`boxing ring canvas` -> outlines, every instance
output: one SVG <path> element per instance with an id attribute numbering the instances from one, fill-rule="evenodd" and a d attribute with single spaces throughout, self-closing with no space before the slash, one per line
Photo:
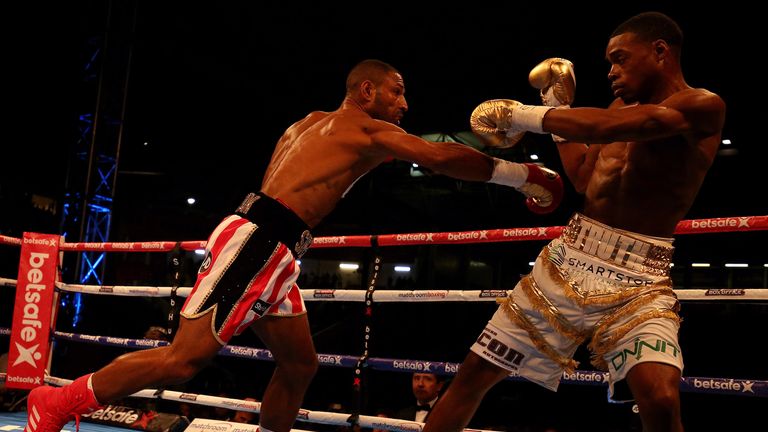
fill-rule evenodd
<path id="1" fill-rule="evenodd" d="M 27 422 L 27 412 L 13 412 L 15 413 L 0 412 L 0 431 L 8 432 L 23 431 Z M 121 428 L 82 421 L 79 427 L 80 432 L 114 432 L 123 431 L 129 428 Z M 61 432 L 75 432 L 76 429 L 74 421 L 67 424 Z"/>

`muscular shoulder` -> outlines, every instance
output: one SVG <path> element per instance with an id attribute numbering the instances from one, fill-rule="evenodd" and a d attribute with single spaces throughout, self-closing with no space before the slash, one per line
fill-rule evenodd
<path id="1" fill-rule="evenodd" d="M 354 112 L 338 112 L 334 113 L 336 118 L 332 120 L 338 126 L 353 129 L 372 138 L 376 141 L 375 137 L 383 133 L 406 133 L 403 129 L 396 125 L 389 122 L 372 118 L 366 114 L 352 111 Z"/>
<path id="2" fill-rule="evenodd" d="M 683 114 L 687 120 L 696 125 L 700 132 L 708 134 L 716 133 L 721 130 L 724 122 L 725 108 L 725 102 L 716 94 L 703 88 L 691 88 L 675 93 L 660 104 L 660 105 L 677 110 Z"/>
<path id="3" fill-rule="evenodd" d="M 331 113 L 320 111 L 313 111 L 303 118 L 292 125 L 291 128 L 302 128 L 302 126 L 310 125 L 322 120 L 328 117 Z"/>
<path id="4" fill-rule="evenodd" d="M 675 93 L 665 100 L 661 105 L 673 107 L 707 110 L 724 110 L 725 106 L 724 101 L 716 94 L 703 88 L 690 88 Z"/>
<path id="5" fill-rule="evenodd" d="M 320 120 L 321 119 L 326 117 L 331 114 L 329 112 L 321 111 L 313 111 L 308 114 L 303 120 L 304 121 Z"/>
<path id="6" fill-rule="evenodd" d="M 310 113 L 302 119 L 294 123 L 285 130 L 284 137 L 294 137 L 299 135 L 308 128 L 320 121 L 328 117 L 331 113 L 319 111 L 315 111 Z"/>
<path id="7" fill-rule="evenodd" d="M 374 119 L 370 118 L 368 121 L 363 124 L 364 129 L 370 134 L 381 132 L 397 132 L 406 133 L 403 129 L 396 125 L 386 121 Z"/>

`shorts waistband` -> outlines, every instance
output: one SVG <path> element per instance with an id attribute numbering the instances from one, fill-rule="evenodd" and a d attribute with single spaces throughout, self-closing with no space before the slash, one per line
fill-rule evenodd
<path id="1" fill-rule="evenodd" d="M 583 253 L 629 269 L 656 274 L 668 274 L 674 249 L 671 238 L 654 237 L 611 227 L 587 217 L 579 213 L 575 213 L 569 221 L 563 232 L 561 238 L 566 245 Z"/>
<path id="2" fill-rule="evenodd" d="M 275 239 L 284 244 L 299 259 L 311 245 L 313 238 L 308 225 L 290 209 L 276 200 L 262 193 L 248 193 L 240 205 L 234 212 L 273 234 Z"/>

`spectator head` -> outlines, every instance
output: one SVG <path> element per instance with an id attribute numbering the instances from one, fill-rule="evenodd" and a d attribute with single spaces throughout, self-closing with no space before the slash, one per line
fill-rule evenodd
<path id="1" fill-rule="evenodd" d="M 169 341 L 169 337 L 165 328 L 158 326 L 150 326 L 143 335 L 144 339 L 151 339 L 156 340 Z"/>
<path id="2" fill-rule="evenodd" d="M 249 411 L 236 411 L 233 416 L 232 419 L 233 422 L 250 424 L 255 424 L 255 422 L 257 415 L 256 413 Z M 248 401 L 259 402 L 254 398 L 248 398 L 248 397 L 243 399 Z"/>
<path id="3" fill-rule="evenodd" d="M 425 404 L 438 397 L 444 385 L 444 377 L 429 373 L 414 373 L 412 376 L 412 390 L 414 395 L 420 404 Z"/>
<path id="4" fill-rule="evenodd" d="M 393 418 L 394 414 L 391 410 L 387 409 L 379 409 L 378 411 L 377 409 L 375 416 L 385 418 Z M 383 429 L 373 429 L 372 432 L 387 432 L 387 430 Z"/>

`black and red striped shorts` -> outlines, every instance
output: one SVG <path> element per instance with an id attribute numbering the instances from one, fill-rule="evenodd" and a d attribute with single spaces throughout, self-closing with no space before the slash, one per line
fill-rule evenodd
<path id="1" fill-rule="evenodd" d="M 213 332 L 218 341 L 224 345 L 235 335 L 240 333 L 255 320 L 266 315 L 279 315 L 288 316 L 306 313 L 306 308 L 296 282 L 300 272 L 296 259 L 311 242 L 311 236 L 305 224 L 289 209 L 277 201 L 262 194 L 250 194 L 243 205 L 251 201 L 248 206 L 239 208 L 237 214 L 226 217 L 215 229 L 208 240 L 205 258 L 199 270 L 196 283 L 181 312 L 185 318 L 192 319 L 213 310 Z"/>

